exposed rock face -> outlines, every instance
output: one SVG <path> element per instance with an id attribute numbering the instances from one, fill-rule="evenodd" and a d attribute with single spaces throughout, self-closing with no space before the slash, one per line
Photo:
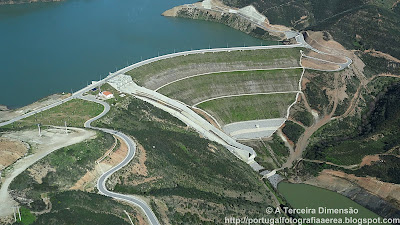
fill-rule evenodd
<path id="1" fill-rule="evenodd" d="M 383 217 L 388 218 L 400 218 L 400 211 L 398 208 L 398 202 L 394 199 L 389 198 L 385 199 L 379 197 L 364 189 L 354 182 L 348 180 L 341 177 L 331 175 L 326 172 L 328 171 L 323 171 L 318 177 L 314 177 L 309 179 L 305 181 L 305 183 L 316 186 L 336 192 L 341 194 L 347 197 L 370 210 Z"/>
<path id="2" fill-rule="evenodd" d="M 346 189 L 342 190 L 341 194 L 351 199 L 361 205 L 383 217 L 390 218 L 399 218 L 400 216 L 400 211 L 391 204 L 383 199 L 376 196 L 372 194 L 357 186 L 353 186 L 355 187 L 350 187 Z"/>
<path id="3" fill-rule="evenodd" d="M 261 39 L 275 40 L 284 39 L 284 33 L 270 33 L 258 27 L 253 23 L 246 18 L 242 17 L 235 13 L 226 13 L 210 9 L 201 8 L 195 7 L 190 7 L 185 5 L 183 6 L 178 6 L 166 11 L 162 14 L 163 16 L 178 17 L 211 21 L 221 23 L 248 34 Z"/>

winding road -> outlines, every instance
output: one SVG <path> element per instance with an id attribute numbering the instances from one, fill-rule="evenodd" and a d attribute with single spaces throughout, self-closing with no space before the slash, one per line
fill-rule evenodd
<path id="1" fill-rule="evenodd" d="M 99 177 L 97 184 L 97 188 L 101 194 L 110 197 L 128 202 L 133 204 L 137 206 L 143 210 L 147 217 L 150 224 L 153 225 L 158 225 L 160 224 L 157 218 L 154 213 L 148 205 L 144 201 L 139 198 L 134 196 L 130 196 L 109 191 L 106 187 L 106 181 L 111 175 L 119 170 L 123 167 L 127 165 L 134 157 L 136 152 L 136 145 L 134 141 L 128 136 L 121 132 L 109 129 L 91 126 L 91 123 L 101 118 L 109 112 L 110 108 L 109 104 L 103 101 L 98 100 L 93 96 L 83 96 L 81 94 L 78 98 L 100 104 L 104 106 L 104 111 L 95 117 L 85 122 L 84 127 L 97 130 L 111 134 L 116 136 L 123 140 L 128 147 L 128 153 L 124 159 L 120 163 L 109 170 Z"/>
<path id="2" fill-rule="evenodd" d="M 125 201 L 136 205 L 144 211 L 151 225 L 158 225 L 159 222 L 155 215 L 147 204 L 142 200 L 136 197 L 112 192 L 106 189 L 105 181 L 114 173 L 129 163 L 135 155 L 136 146 L 133 140 L 129 137 L 121 132 L 109 129 L 95 127 L 91 126 L 92 122 L 97 120 L 104 116 L 110 110 L 110 106 L 105 102 L 96 99 L 92 96 L 83 96 L 84 93 L 101 85 L 106 83 L 111 79 L 119 75 L 122 75 L 131 70 L 150 63 L 165 59 L 193 54 L 199 54 L 213 52 L 224 52 L 250 50 L 269 49 L 276 49 L 302 47 L 308 48 L 319 53 L 325 54 L 314 48 L 305 42 L 303 35 L 296 32 L 296 44 L 288 45 L 257 46 L 247 47 L 218 48 L 212 49 L 205 49 L 188 51 L 169 54 L 152 58 L 136 63 L 110 74 L 105 78 L 99 81 L 85 87 L 72 94 L 70 97 L 33 111 L 4 122 L 0 122 L 0 127 L 4 126 L 28 117 L 40 112 L 50 109 L 73 99 L 81 99 L 98 103 L 104 106 L 103 112 L 97 116 L 85 122 L 84 126 L 91 129 L 98 130 L 114 135 L 122 139 L 128 147 L 128 153 L 124 160 L 101 176 L 97 183 L 97 187 L 100 193 L 107 196 Z M 347 62 L 341 65 L 342 70 L 352 63 L 351 59 L 347 58 Z"/>

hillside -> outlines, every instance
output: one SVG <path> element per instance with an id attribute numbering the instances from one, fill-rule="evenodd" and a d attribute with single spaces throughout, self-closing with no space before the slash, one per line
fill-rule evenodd
<path id="1" fill-rule="evenodd" d="M 342 0 L 329 0 L 325 1 L 313 0 L 298 1 L 278 0 L 262 1 L 264 0 L 222 0 L 223 3 L 232 7 L 244 7 L 251 4 L 261 13 L 266 16 L 271 24 L 278 24 L 287 26 L 299 30 L 328 31 L 336 41 L 340 42 L 343 46 L 349 49 L 358 49 L 362 50 L 369 49 L 373 49 L 387 53 L 397 58 L 400 58 L 400 48 L 398 44 L 400 40 L 400 4 L 395 0 L 385 0 L 381 1 L 375 0 L 354 0 L 350 1 Z"/>

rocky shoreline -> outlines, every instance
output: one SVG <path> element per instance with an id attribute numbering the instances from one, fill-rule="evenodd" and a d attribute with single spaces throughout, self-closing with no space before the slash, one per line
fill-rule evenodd
<path id="1" fill-rule="evenodd" d="M 197 2 L 199 3 L 178 6 L 168 10 L 161 14 L 164 16 L 169 17 L 176 17 L 217 22 L 228 26 L 257 38 L 265 40 L 274 40 L 276 41 L 285 39 L 285 35 L 281 32 L 270 32 L 261 28 L 249 19 L 242 16 L 238 13 L 232 13 L 235 11 L 231 9 L 213 8 L 205 8 L 202 6 L 202 2 Z"/>
<path id="2" fill-rule="evenodd" d="M 391 196 L 387 196 L 385 199 L 383 196 L 378 196 L 374 193 L 372 193 L 360 186 L 356 183 L 350 180 L 346 179 L 323 172 L 319 176 L 306 179 L 306 180 L 298 179 L 300 180 L 291 180 L 291 182 L 298 183 L 303 183 L 315 186 L 336 192 L 348 198 L 364 207 L 381 216 L 387 218 L 400 218 L 400 210 L 398 210 L 398 200 Z"/>
<path id="3" fill-rule="evenodd" d="M 30 3 L 47 2 L 59 2 L 63 0 L 0 0 L 0 5 L 8 5 L 23 4 Z"/>

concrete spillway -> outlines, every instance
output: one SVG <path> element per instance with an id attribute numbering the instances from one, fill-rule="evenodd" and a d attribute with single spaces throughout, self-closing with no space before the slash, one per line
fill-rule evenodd
<path id="1" fill-rule="evenodd" d="M 256 156 L 255 151 L 250 147 L 239 143 L 227 134 L 213 126 L 183 103 L 169 98 L 159 93 L 140 86 L 133 82 L 131 77 L 126 75 L 118 75 L 108 81 L 109 84 L 119 91 L 133 95 L 140 99 L 149 103 L 167 112 L 176 117 L 208 139 L 219 143 L 227 148 L 231 152 L 239 158 L 248 163 L 253 163 Z"/>

